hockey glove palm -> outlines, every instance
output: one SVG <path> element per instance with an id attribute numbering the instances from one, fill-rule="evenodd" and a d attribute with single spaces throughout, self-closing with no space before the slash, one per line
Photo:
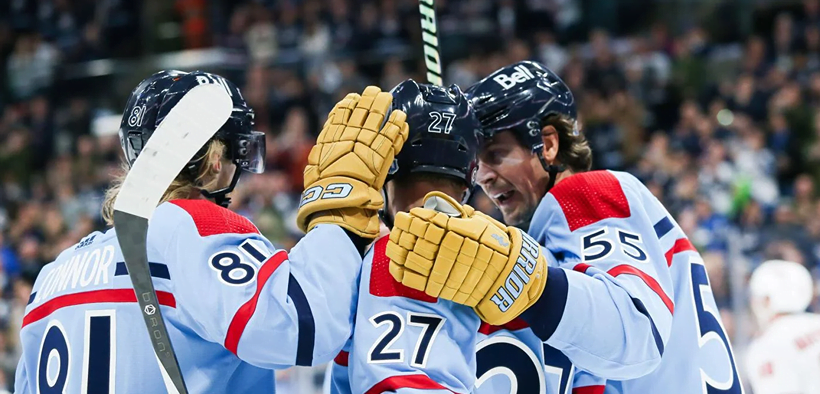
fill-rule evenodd
<path id="1" fill-rule="evenodd" d="M 414 208 L 408 213 L 403 212 L 396 215 L 386 252 L 390 260 L 390 272 L 396 280 L 409 287 L 424 291 L 429 295 L 473 307 L 482 320 L 493 325 L 501 325 L 517 317 L 541 296 L 547 279 L 547 261 L 541 253 L 541 248 L 531 237 L 515 227 L 509 227 L 467 205 L 462 206 L 450 197 L 438 192 L 431 192 L 425 198 L 424 208 Z"/>
<path id="2" fill-rule="evenodd" d="M 384 122 L 392 102 L 392 95 L 388 92 L 382 92 L 378 87 L 370 86 L 361 95 L 350 93 L 333 108 L 308 158 L 308 164 L 304 173 L 304 190 L 297 215 L 297 223 L 300 229 L 306 232 L 322 222 L 336 224 L 363 238 L 375 238 L 379 232 L 378 210 L 384 205 L 381 191 L 394 157 L 400 150 L 409 133 L 405 113 L 399 110 L 392 111 L 386 123 Z"/>

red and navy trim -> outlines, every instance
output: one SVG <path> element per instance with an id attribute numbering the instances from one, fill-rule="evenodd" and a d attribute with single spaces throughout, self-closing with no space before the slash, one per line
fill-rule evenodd
<path id="1" fill-rule="evenodd" d="M 255 312 L 260 294 L 268 280 L 279 266 L 287 260 L 287 253 L 282 250 L 269 258 L 260 268 L 257 279 L 257 288 L 252 298 L 240 307 L 234 315 L 229 326 L 224 343 L 225 348 L 237 355 L 238 343 L 249 321 Z"/>
<path id="2" fill-rule="evenodd" d="M 614 277 L 623 274 L 630 274 L 635 275 L 641 278 L 647 286 L 657 293 L 668 308 L 670 308 L 670 313 L 673 313 L 674 307 L 673 303 L 663 291 L 657 281 L 653 278 L 634 267 L 626 265 L 619 265 L 606 272 Z M 652 334 L 660 355 L 663 355 L 665 348 L 662 338 L 652 318 L 647 309 L 641 300 L 634 297 L 630 297 L 636 310 L 640 313 L 647 317 L 650 323 L 650 327 Z M 584 263 L 579 263 L 572 269 L 579 272 L 584 273 L 592 266 Z"/>
<path id="3" fill-rule="evenodd" d="M 36 322 L 48 316 L 59 309 L 76 305 L 103 303 L 137 303 L 136 295 L 133 289 L 127 289 L 114 289 L 96 290 L 63 295 L 56 297 L 29 311 L 24 317 L 22 327 Z M 160 305 L 176 308 L 176 301 L 173 294 L 165 291 L 156 291 L 157 295 L 157 299 Z"/>

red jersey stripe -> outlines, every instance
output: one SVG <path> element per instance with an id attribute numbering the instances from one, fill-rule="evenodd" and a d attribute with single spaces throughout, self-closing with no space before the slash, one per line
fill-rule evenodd
<path id="1" fill-rule="evenodd" d="M 579 263 L 572 269 L 578 272 L 584 273 L 588 270 L 587 269 L 591 267 L 589 264 L 581 263 Z"/>
<path id="2" fill-rule="evenodd" d="M 697 251 L 693 244 L 686 238 L 681 238 L 676 240 L 672 248 L 665 253 L 665 258 L 669 267 L 671 267 L 672 261 L 675 254 L 685 251 Z"/>
<path id="3" fill-rule="evenodd" d="M 249 321 L 255 312 L 260 294 L 264 286 L 275 271 L 283 262 L 287 260 L 288 254 L 284 251 L 279 251 L 268 259 L 261 267 L 257 279 L 257 288 L 252 298 L 240 307 L 234 315 L 229 326 L 224 343 L 225 348 L 237 355 L 238 343 Z"/>
<path id="4" fill-rule="evenodd" d="M 76 305 L 99 303 L 124 303 L 137 302 L 136 294 L 133 289 L 109 289 L 89 291 L 63 295 L 56 297 L 33 309 L 24 317 L 22 327 L 40 320 L 48 316 L 55 311 L 61 308 Z M 157 291 L 157 298 L 160 305 L 176 308 L 176 302 L 173 294 L 165 291 Z"/>
<path id="5" fill-rule="evenodd" d="M 334 362 L 338 365 L 347 367 L 349 364 L 349 352 L 343 350 L 334 358 Z"/>
<path id="6" fill-rule="evenodd" d="M 427 390 L 445 390 L 456 393 L 434 381 L 426 375 L 422 374 L 416 374 L 414 375 L 405 375 L 388 377 L 370 388 L 365 394 L 378 394 L 395 391 L 401 388 L 405 388 Z"/>
<path id="7" fill-rule="evenodd" d="M 594 385 L 596 386 L 577 387 L 572 389 L 572 394 L 604 394 L 605 385 Z"/>
<path id="8" fill-rule="evenodd" d="M 671 313 L 674 313 L 674 303 L 665 293 L 658 282 L 655 279 L 644 272 L 630 265 L 619 265 L 609 270 L 608 273 L 614 277 L 624 274 L 634 275 L 638 277 L 659 296 Z"/>
<path id="9" fill-rule="evenodd" d="M 519 317 L 501 326 L 494 326 L 489 324 L 482 321 L 478 331 L 483 334 L 488 335 L 501 330 L 506 330 L 513 331 L 528 328 L 529 326 L 524 320 Z"/>

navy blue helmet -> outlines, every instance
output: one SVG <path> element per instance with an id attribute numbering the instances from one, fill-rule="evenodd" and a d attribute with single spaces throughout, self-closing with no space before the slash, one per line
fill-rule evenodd
<path id="1" fill-rule="evenodd" d="M 409 136 L 401 151 L 396 157 L 387 179 L 388 180 L 414 173 L 433 173 L 452 177 L 462 182 L 470 191 L 475 186 L 477 167 L 477 155 L 481 137 L 481 126 L 467 98 L 455 84 L 447 88 L 429 84 L 421 84 L 409 79 L 395 87 L 391 92 L 393 96 L 392 108 L 404 111 L 407 115 L 407 121 L 409 128 Z"/>
<path id="2" fill-rule="evenodd" d="M 141 82 L 132 92 L 127 102 L 119 130 L 120 141 L 129 166 L 132 165 L 151 136 L 164 118 L 186 93 L 199 84 L 213 83 L 222 85 L 232 98 L 233 108 L 231 116 L 212 138 L 224 142 L 227 148 L 227 157 L 239 169 L 254 173 L 260 173 L 264 170 L 265 150 L 265 140 L 264 133 L 251 130 L 254 123 L 254 112 L 248 105 L 235 85 L 220 76 L 202 71 L 186 72 L 171 70 L 165 70 L 154 74 Z M 205 196 L 213 199 L 221 205 L 226 206 L 230 201 L 227 196 L 233 189 L 238 181 L 241 171 L 237 169 L 229 187 L 213 192 L 202 191 Z M 183 173 L 195 179 L 199 166 L 206 152 L 207 145 L 189 162 Z"/>
<path id="3" fill-rule="evenodd" d="M 465 93 L 470 99 L 481 122 L 485 137 L 492 138 L 496 133 L 510 129 L 524 145 L 532 148 L 534 152 L 539 152 L 543 146 L 541 134 L 544 119 L 552 115 L 562 115 L 574 120 L 576 119 L 576 105 L 574 97 L 568 86 L 554 73 L 541 64 L 530 61 L 521 61 L 498 70 L 471 86 Z"/>

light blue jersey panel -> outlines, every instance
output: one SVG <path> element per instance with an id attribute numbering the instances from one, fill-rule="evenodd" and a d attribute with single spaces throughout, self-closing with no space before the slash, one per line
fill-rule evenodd
<path id="1" fill-rule="evenodd" d="M 673 218 L 644 185 L 626 172 L 594 171 L 570 176 L 557 184 L 543 199 L 534 216 L 529 232 L 557 261 L 560 268 L 550 267 L 547 286 L 539 302 L 522 315 L 540 338 L 561 351 L 579 368 L 607 379 L 607 392 L 630 394 L 661 392 L 674 394 L 715 393 L 739 394 L 742 390 L 732 350 L 722 325 L 701 258 Z"/>
<path id="2" fill-rule="evenodd" d="M 335 226 L 317 226 L 290 253 L 275 250 L 248 220 L 205 200 L 178 200 L 158 206 L 149 227 L 148 256 L 157 296 L 190 393 L 273 393 L 275 368 L 323 363 L 333 358 L 350 335 L 355 292 L 361 259 L 344 231 Z M 23 355 L 17 368 L 16 393 L 161 393 L 166 391 L 113 229 L 104 233 L 94 232 L 45 267 L 36 280 L 21 332 Z M 329 287 L 334 289 L 333 295 L 324 294 Z"/>

